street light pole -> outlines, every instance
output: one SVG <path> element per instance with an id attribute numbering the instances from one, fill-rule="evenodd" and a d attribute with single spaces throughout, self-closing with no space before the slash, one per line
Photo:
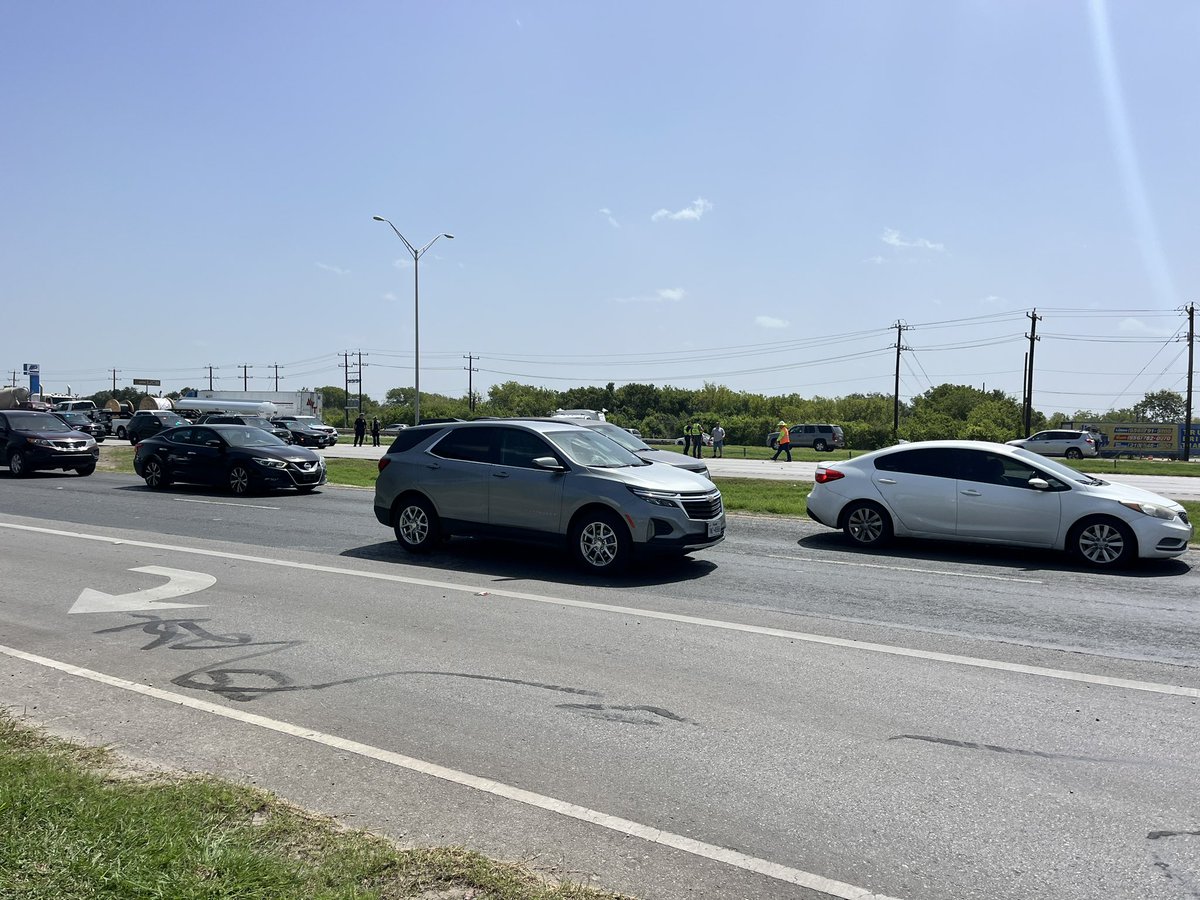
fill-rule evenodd
<path id="1" fill-rule="evenodd" d="M 414 407 L 414 425 L 419 425 L 421 420 L 419 411 L 420 399 L 419 373 L 420 369 L 419 342 L 419 260 L 438 238 L 444 237 L 448 239 L 454 239 L 454 235 L 447 233 L 438 234 L 418 250 L 402 235 L 391 221 L 381 216 L 375 215 L 372 220 L 383 222 L 389 225 L 400 239 L 413 259 L 414 265 Z"/>

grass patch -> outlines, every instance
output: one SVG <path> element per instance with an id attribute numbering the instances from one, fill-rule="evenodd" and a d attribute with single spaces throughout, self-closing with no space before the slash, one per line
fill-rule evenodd
<path id="1" fill-rule="evenodd" d="M 810 482 L 800 481 L 778 481 L 759 479 L 716 477 L 713 482 L 719 487 L 726 511 L 803 517 L 807 516 L 806 500 L 814 485 Z"/>
<path id="2" fill-rule="evenodd" d="M 267 793 L 211 778 L 117 773 L 113 755 L 50 738 L 0 713 L 0 834 L 0 896 L 17 900 L 70 900 L 95 897 L 256 898 L 286 900 L 316 898 L 493 898 L 497 900 L 617 900 L 619 896 L 570 883 L 550 883 L 529 870 L 492 860 L 462 848 L 401 849 L 385 839 L 364 832 L 343 830 L 336 822 L 292 808 Z"/>

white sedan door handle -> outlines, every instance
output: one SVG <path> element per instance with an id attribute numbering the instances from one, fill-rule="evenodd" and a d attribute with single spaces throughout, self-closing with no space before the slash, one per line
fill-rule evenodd
<path id="1" fill-rule="evenodd" d="M 894 479 L 886 478 L 879 478 L 878 481 L 883 484 L 895 484 L 897 483 Z"/>

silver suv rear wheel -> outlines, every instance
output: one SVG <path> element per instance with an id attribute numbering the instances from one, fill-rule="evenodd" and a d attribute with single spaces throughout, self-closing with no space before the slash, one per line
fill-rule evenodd
<path id="1" fill-rule="evenodd" d="M 401 502 L 396 510 L 394 530 L 398 542 L 408 551 L 414 553 L 427 553 L 437 541 L 439 534 L 439 527 L 437 515 L 428 501 L 422 497 L 414 497 Z"/>

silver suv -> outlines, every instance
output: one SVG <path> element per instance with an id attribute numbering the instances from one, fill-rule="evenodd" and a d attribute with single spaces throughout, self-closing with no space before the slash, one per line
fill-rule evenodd
<path id="1" fill-rule="evenodd" d="M 675 466 L 649 463 L 600 433 L 566 421 L 505 420 L 420 425 L 403 430 L 380 461 L 373 508 L 379 522 L 393 528 L 398 542 L 412 553 L 426 552 L 449 535 L 474 535 L 543 542 L 566 548 L 586 571 L 606 575 L 622 571 L 635 555 L 659 552 L 682 554 L 712 546 L 723 540 L 726 522 L 720 491 L 706 478 Z"/>
<path id="2" fill-rule="evenodd" d="M 1026 439 L 1007 441 L 1009 445 L 1021 447 L 1047 457 L 1063 456 L 1069 459 L 1080 459 L 1084 457 L 1095 457 L 1099 455 L 1099 447 L 1093 433 L 1087 431 L 1071 430 L 1050 430 L 1037 433 Z"/>
<path id="3" fill-rule="evenodd" d="M 799 424 L 788 427 L 792 449 L 803 447 L 811 448 L 819 452 L 830 451 L 845 447 L 843 430 L 840 426 L 829 424 Z M 780 432 L 776 431 L 768 435 L 767 444 L 772 450 L 778 450 L 778 440 Z"/>

